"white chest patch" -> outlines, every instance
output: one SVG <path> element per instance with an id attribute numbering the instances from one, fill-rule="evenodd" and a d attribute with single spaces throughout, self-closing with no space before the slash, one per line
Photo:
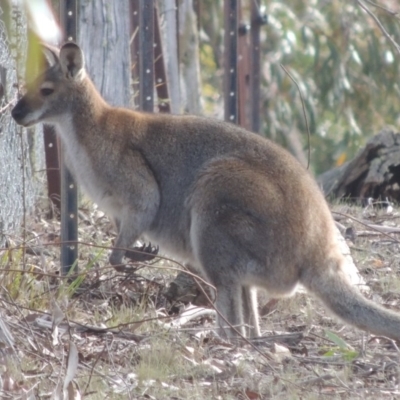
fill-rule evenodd
<path id="1" fill-rule="evenodd" d="M 116 217 L 120 214 L 122 207 L 121 201 L 117 197 L 110 189 L 102 177 L 101 172 L 94 169 L 93 164 L 87 150 L 78 140 L 75 129 L 70 118 L 64 117 L 56 126 L 57 131 L 61 137 L 64 148 L 64 155 L 66 164 L 77 181 L 86 194 L 107 214 L 112 217 Z"/>

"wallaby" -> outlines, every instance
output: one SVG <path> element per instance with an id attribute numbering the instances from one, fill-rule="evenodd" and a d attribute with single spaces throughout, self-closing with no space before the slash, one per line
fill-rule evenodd
<path id="1" fill-rule="evenodd" d="M 334 221 L 323 195 L 310 174 L 285 150 L 268 140 L 232 124 L 198 116 L 178 116 L 144 113 L 108 105 L 99 94 L 85 71 L 83 52 L 75 43 L 66 43 L 59 52 L 44 47 L 49 66 L 46 71 L 32 83 L 12 111 L 13 118 L 21 125 L 28 126 L 41 122 L 53 125 L 61 138 L 69 168 L 92 199 L 114 220 L 118 230 L 118 236 L 109 261 L 114 267 L 122 264 L 125 251 L 141 236 L 159 244 L 163 251 L 197 268 L 217 289 L 216 307 L 230 324 L 243 335 L 260 336 L 256 295 L 256 288 L 263 288 L 274 297 L 290 295 L 299 283 L 322 300 L 330 310 L 343 320 L 360 328 L 395 339 L 400 339 L 400 316 L 366 299 L 349 281 L 345 272 L 345 260 L 337 243 Z M 216 318 L 220 334 L 230 337 L 237 335 L 220 316 Z"/>

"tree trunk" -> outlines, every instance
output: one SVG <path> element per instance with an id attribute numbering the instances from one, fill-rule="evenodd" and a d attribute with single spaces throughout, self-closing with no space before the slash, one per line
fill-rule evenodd
<path id="1" fill-rule="evenodd" d="M 129 17 L 129 2 L 127 1 L 90 0 L 81 2 L 79 7 L 79 32 L 78 41 L 85 54 L 86 67 L 90 76 L 106 101 L 115 106 L 128 106 L 132 105 L 130 74 Z"/>
<path id="2" fill-rule="evenodd" d="M 177 36 L 177 23 L 176 0 L 158 0 L 158 6 L 160 13 L 160 27 L 162 35 L 165 63 L 170 101 L 170 105 L 171 113 L 178 114 L 181 112 L 181 98 L 179 72 L 178 49 Z"/>
<path id="3" fill-rule="evenodd" d="M 11 116 L 10 111 L 17 97 L 17 89 L 15 84 L 22 83 L 23 72 L 22 67 L 25 61 L 27 38 L 26 34 L 27 30 L 25 16 L 19 5 L 13 4 L 13 13 L 4 1 L 0 6 L 0 189 L 0 247 L 4 247 L 9 235 L 13 235 L 20 230 L 24 215 L 32 209 L 35 200 L 35 196 L 43 191 L 43 183 L 36 179 L 38 174 L 34 175 L 33 171 L 44 170 L 43 143 L 41 135 L 32 136 L 32 132 L 27 133 L 27 129 L 17 126 Z M 13 47 L 13 56 L 10 52 Z M 4 31 L 7 26 L 8 32 Z M 5 40 L 8 35 L 9 41 Z"/>
<path id="4" fill-rule="evenodd" d="M 181 90 L 184 100 L 184 112 L 191 114 L 202 114 L 201 97 L 200 62 L 199 59 L 199 41 L 197 27 L 197 18 L 193 8 L 193 0 L 181 0 L 179 11 L 179 56 L 182 75 L 182 81 Z"/>

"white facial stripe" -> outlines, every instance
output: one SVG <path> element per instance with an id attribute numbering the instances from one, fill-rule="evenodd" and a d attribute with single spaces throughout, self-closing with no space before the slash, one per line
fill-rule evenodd
<path id="1" fill-rule="evenodd" d="M 21 121 L 23 125 L 31 125 L 35 123 L 39 120 L 42 115 L 43 111 L 40 109 L 37 110 L 32 112 L 31 112 L 24 117 L 22 121 Z"/>

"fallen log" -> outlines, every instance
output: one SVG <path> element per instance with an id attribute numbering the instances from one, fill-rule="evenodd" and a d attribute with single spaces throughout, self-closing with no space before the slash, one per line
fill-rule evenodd
<path id="1" fill-rule="evenodd" d="M 339 167 L 334 168 L 320 175 L 317 180 L 326 196 L 330 198 L 346 198 L 352 200 L 383 199 L 387 198 L 392 201 L 400 201 L 400 133 L 396 132 L 389 128 L 383 130 L 369 140 L 364 148 L 357 154 L 355 158 Z"/>

